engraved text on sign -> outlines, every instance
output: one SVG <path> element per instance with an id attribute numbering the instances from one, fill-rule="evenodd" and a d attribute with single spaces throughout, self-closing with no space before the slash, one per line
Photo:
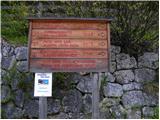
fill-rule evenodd
<path id="1" fill-rule="evenodd" d="M 105 21 L 89 21 L 81 20 L 77 21 L 71 20 L 73 21 L 65 20 L 57 20 L 35 19 L 31 21 L 30 22 L 30 40 L 29 63 L 29 67 L 30 71 L 35 72 L 78 72 L 82 71 L 97 72 L 103 72 L 107 71 L 109 54 L 108 56 L 108 48 L 109 44 L 108 39 L 109 34 L 108 31 L 108 25 L 109 23 Z"/>

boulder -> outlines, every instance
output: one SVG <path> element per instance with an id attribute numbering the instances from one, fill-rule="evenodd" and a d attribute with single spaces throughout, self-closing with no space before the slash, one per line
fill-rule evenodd
<path id="1" fill-rule="evenodd" d="M 141 117 L 141 110 L 138 108 L 134 109 L 128 109 L 127 112 L 127 119 L 141 119 L 142 115 Z"/>
<path id="2" fill-rule="evenodd" d="M 141 83 L 131 82 L 133 83 L 125 84 L 123 86 L 123 90 L 125 91 L 138 90 L 142 90 L 143 89 L 143 85 Z"/>
<path id="3" fill-rule="evenodd" d="M 3 41 L 2 44 L 1 49 L 2 47 L 2 56 L 5 57 L 9 57 L 14 55 L 14 47 L 7 43 L 8 42 Z"/>
<path id="4" fill-rule="evenodd" d="M 127 108 L 137 107 L 148 106 L 157 106 L 158 104 L 158 98 L 147 94 L 142 92 L 143 91 L 128 91 L 127 93 L 126 91 L 122 97 L 122 102 L 126 109 Z"/>
<path id="5" fill-rule="evenodd" d="M 2 57 L 2 62 L 1 60 L 2 64 L 1 62 L 2 67 L 1 65 L 2 69 L 9 70 L 15 65 L 16 61 L 15 56 L 11 56 L 9 57 Z"/>
<path id="6" fill-rule="evenodd" d="M 62 105 L 64 106 L 64 110 L 66 113 L 73 112 L 77 113 L 80 112 L 80 111 L 82 107 L 82 96 L 80 92 L 76 90 L 71 90 L 69 91 L 68 91 L 66 95 L 64 97 L 62 101 Z"/>
<path id="7" fill-rule="evenodd" d="M 92 91 L 92 81 L 90 77 L 83 77 L 79 82 L 77 86 L 77 89 L 84 93 L 91 93 Z"/>
<path id="8" fill-rule="evenodd" d="M 111 45 L 111 53 L 116 53 L 116 54 L 120 53 L 121 49 L 119 46 L 117 46 Z"/>
<path id="9" fill-rule="evenodd" d="M 140 107 L 144 105 L 145 101 L 142 91 L 129 91 L 125 93 L 124 93 L 122 97 L 122 102 L 125 107 L 125 108 Z"/>
<path id="10" fill-rule="evenodd" d="M 57 115 L 47 117 L 50 119 L 69 119 L 69 118 L 68 114 L 64 113 L 65 112 L 61 112 Z"/>
<path id="11" fill-rule="evenodd" d="M 24 112 L 22 111 L 23 110 L 15 106 L 14 105 L 11 101 L 10 103 L 2 105 L 1 108 L 2 111 L 3 109 L 5 116 L 4 114 L 5 118 L 10 119 L 22 119 L 23 117 Z"/>
<path id="12" fill-rule="evenodd" d="M 83 98 L 83 109 L 85 110 L 83 110 L 85 114 L 91 113 L 92 111 L 92 95 L 88 94 L 85 94 Z"/>
<path id="13" fill-rule="evenodd" d="M 27 100 L 26 102 L 25 100 L 24 107 L 24 116 L 28 117 L 29 118 L 38 118 L 38 116 L 39 112 L 38 114 L 39 106 L 39 101 L 37 100 Z"/>
<path id="14" fill-rule="evenodd" d="M 141 68 L 143 69 L 136 69 L 135 72 L 135 81 L 138 82 L 150 82 L 155 80 L 156 78 L 156 72 L 153 70 L 145 68 Z"/>
<path id="15" fill-rule="evenodd" d="M 115 53 L 111 52 L 111 61 L 115 61 L 116 60 L 116 56 Z"/>
<path id="16" fill-rule="evenodd" d="M 148 68 L 157 69 L 159 67 L 158 60 L 159 59 L 158 54 L 151 52 L 147 52 L 143 54 L 143 56 L 138 57 L 138 67 L 144 67 Z"/>
<path id="17" fill-rule="evenodd" d="M 18 62 L 17 63 L 17 67 L 18 71 L 23 72 L 27 72 L 28 70 L 28 62 L 26 61 L 20 61 Z"/>
<path id="18" fill-rule="evenodd" d="M 17 90 L 15 93 L 14 102 L 16 105 L 17 106 L 22 108 L 23 106 L 25 97 L 23 91 L 21 90 Z"/>
<path id="19" fill-rule="evenodd" d="M 28 56 L 27 52 L 28 48 L 26 47 L 19 47 L 15 48 L 16 59 L 19 60 L 27 60 L 27 56 Z"/>
<path id="20" fill-rule="evenodd" d="M 103 99 L 100 103 L 100 107 L 101 111 L 105 111 L 107 108 L 115 105 L 119 105 L 120 99 L 118 98 L 107 98 L 107 97 Z"/>
<path id="21" fill-rule="evenodd" d="M 103 89 L 104 89 L 104 95 L 108 97 L 121 97 L 123 93 L 123 90 L 121 85 L 116 83 L 107 83 L 107 85 L 105 85 Z"/>
<path id="22" fill-rule="evenodd" d="M 110 64 L 110 72 L 113 73 L 115 72 L 116 68 L 116 62 L 110 62 L 111 66 Z"/>
<path id="23" fill-rule="evenodd" d="M 47 100 L 48 104 L 47 102 L 48 106 L 47 109 L 48 107 L 48 114 L 56 114 L 60 112 L 61 104 L 60 105 L 60 100 L 57 99 L 53 100 L 52 98 Z"/>
<path id="24" fill-rule="evenodd" d="M 146 118 L 152 117 L 154 114 L 154 107 L 143 107 L 142 111 L 143 113 L 143 117 Z"/>
<path id="25" fill-rule="evenodd" d="M 115 78 L 112 74 L 108 72 L 106 76 L 106 78 L 107 76 L 106 81 L 111 82 L 115 82 Z"/>
<path id="26" fill-rule="evenodd" d="M 126 116 L 126 110 L 121 106 L 123 105 L 116 105 L 112 107 L 111 106 L 110 111 L 111 113 L 115 119 L 124 119 Z"/>
<path id="27" fill-rule="evenodd" d="M 137 68 L 137 63 L 134 57 L 130 57 L 129 55 L 124 53 L 121 53 L 117 55 L 116 56 L 117 68 L 118 70 L 123 69 Z"/>
<path id="28" fill-rule="evenodd" d="M 122 84 L 128 83 L 133 81 L 134 79 L 134 72 L 133 74 L 132 70 L 119 70 L 121 71 L 117 71 L 114 73 L 115 79 L 116 77 L 116 82 Z"/>
<path id="29" fill-rule="evenodd" d="M 143 94 L 144 98 L 144 105 L 149 106 L 158 106 L 159 98 L 155 96 L 148 94 L 144 92 Z"/>
<path id="30" fill-rule="evenodd" d="M 3 102 L 7 101 L 10 97 L 11 95 L 11 91 L 9 87 L 7 86 L 2 85 L 1 88 L 1 101 Z"/>

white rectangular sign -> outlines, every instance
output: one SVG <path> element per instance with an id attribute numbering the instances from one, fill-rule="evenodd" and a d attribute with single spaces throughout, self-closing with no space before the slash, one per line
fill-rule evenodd
<path id="1" fill-rule="evenodd" d="M 47 97 L 52 96 L 52 73 L 35 73 L 35 79 L 34 92 L 34 96 L 36 97 L 40 97 L 38 96 L 44 97 L 42 96 Z"/>

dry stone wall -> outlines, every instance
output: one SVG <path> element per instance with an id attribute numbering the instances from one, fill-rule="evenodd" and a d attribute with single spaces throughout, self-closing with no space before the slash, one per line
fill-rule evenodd
<path id="1" fill-rule="evenodd" d="M 127 54 L 121 52 L 121 48 L 117 46 L 111 45 L 111 69 L 110 73 L 106 73 L 107 75 L 102 74 L 100 96 L 101 94 L 100 111 L 100 118 L 126 118 L 130 119 L 143 118 L 150 118 L 154 115 L 155 109 L 159 104 L 158 101 L 158 92 L 152 84 L 157 83 L 158 79 L 157 75 L 159 67 L 158 64 L 158 54 L 153 52 L 149 52 L 145 53 L 141 56 L 139 56 L 137 61 L 134 57 Z M 27 46 L 21 46 L 17 47 L 9 44 L 2 40 L 2 45 L 1 49 L 2 53 L 1 70 L 1 96 L 2 118 L 38 118 L 38 98 L 33 97 L 33 92 L 34 74 L 27 71 Z M 91 95 L 92 87 L 92 80 L 87 73 L 85 76 L 78 73 L 73 73 L 71 77 L 67 78 L 69 82 L 66 82 L 62 80 L 63 84 L 67 85 L 69 89 L 65 90 L 58 86 L 56 89 L 53 86 L 53 97 L 48 98 L 48 118 L 91 118 L 92 94 Z M 53 77 L 53 81 L 57 81 Z M 151 87 L 151 90 L 148 88 Z M 58 80 L 59 84 L 61 84 Z"/>

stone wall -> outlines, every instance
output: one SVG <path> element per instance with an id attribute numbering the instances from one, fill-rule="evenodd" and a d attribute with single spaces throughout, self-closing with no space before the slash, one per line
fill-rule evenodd
<path id="1" fill-rule="evenodd" d="M 103 73 L 101 81 L 101 88 L 100 92 L 101 96 L 100 108 L 101 114 L 100 113 L 101 118 L 150 118 L 154 116 L 156 107 L 158 106 L 158 91 L 159 87 L 157 83 L 158 83 L 158 54 L 151 52 L 145 53 L 141 56 L 139 56 L 137 60 L 129 55 L 121 52 L 121 48 L 117 46 L 112 45 L 111 60 L 111 69 L 110 73 Z M 23 46 L 17 47 L 11 45 L 4 41 L 2 41 L 2 66 L 1 75 L 2 79 L 1 82 L 2 118 L 38 118 L 38 98 L 33 97 L 33 92 L 34 74 L 27 71 L 27 47 Z M 61 75 L 58 81 L 53 75 L 53 93 L 52 97 L 48 98 L 48 118 L 91 118 L 91 100 L 92 96 L 91 92 L 92 86 L 92 81 L 88 74 L 83 75 L 79 73 L 69 73 L 66 78 L 65 76 L 61 77 Z"/>

